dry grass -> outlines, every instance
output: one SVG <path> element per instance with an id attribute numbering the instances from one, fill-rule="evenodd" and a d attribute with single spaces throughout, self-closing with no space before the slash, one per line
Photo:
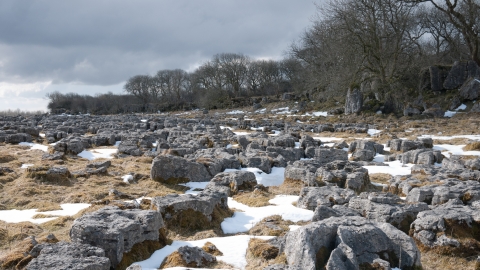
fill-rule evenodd
<path id="1" fill-rule="evenodd" d="M 454 257 L 444 255 L 440 255 L 432 251 L 428 252 L 422 252 L 421 256 L 421 260 L 422 264 L 424 270 L 436 270 L 440 269 L 447 270 L 455 270 L 466 269 L 464 270 L 470 269 L 475 270 L 479 268 L 474 259 L 468 260 L 464 258 Z"/>
<path id="2" fill-rule="evenodd" d="M 214 256 L 223 256 L 223 254 L 214 244 L 210 242 L 206 242 L 202 248 L 204 251 Z"/>
<path id="3" fill-rule="evenodd" d="M 463 150 L 466 151 L 475 151 L 480 150 L 480 142 L 474 142 L 470 143 L 463 147 Z"/>
<path id="4" fill-rule="evenodd" d="M 369 177 L 371 182 L 379 183 L 384 184 L 389 184 L 389 179 L 390 181 L 393 177 L 389 174 L 381 173 L 373 173 L 375 174 L 370 174 Z"/>
<path id="5" fill-rule="evenodd" d="M 254 238 L 251 238 L 247 250 L 246 258 L 248 263 L 245 269 L 250 270 L 262 269 L 269 265 L 276 264 L 286 264 L 286 258 L 285 253 L 279 254 L 279 249 L 269 244 L 268 241 Z"/>
<path id="6" fill-rule="evenodd" d="M 274 215 L 265 218 L 261 221 L 256 224 L 248 232 L 249 235 L 262 236 L 281 236 L 286 234 L 290 230 L 289 225 L 295 224 L 291 221 L 284 221 L 280 215 Z"/>
<path id="7" fill-rule="evenodd" d="M 451 138 L 453 139 L 445 140 L 441 140 L 435 139 L 433 140 L 433 144 L 443 144 L 460 145 L 465 145 L 471 142 L 471 140 L 467 138 Z"/>
<path id="8" fill-rule="evenodd" d="M 304 182 L 300 180 L 285 179 L 283 183 L 279 186 L 272 186 L 268 187 L 268 191 L 273 194 L 276 195 L 294 195 L 298 196 L 299 195 L 301 190 L 304 186 Z"/>
<path id="9" fill-rule="evenodd" d="M 216 236 L 222 236 L 224 235 L 220 225 L 225 218 L 233 216 L 233 212 L 229 209 L 224 209 L 218 206 L 215 206 L 211 220 L 210 220 L 201 213 L 192 209 L 184 210 L 178 213 L 170 212 L 172 218 L 164 221 L 168 230 L 168 237 L 173 240 L 190 239 L 193 237 L 198 237 L 199 232 L 212 230 Z M 166 212 L 169 212 L 168 208 Z"/>
<path id="10" fill-rule="evenodd" d="M 276 196 L 275 195 L 261 190 L 256 190 L 252 192 L 243 192 L 233 196 L 233 199 L 243 204 L 247 205 L 251 207 L 259 207 L 271 205 L 268 201 L 272 199 Z"/>

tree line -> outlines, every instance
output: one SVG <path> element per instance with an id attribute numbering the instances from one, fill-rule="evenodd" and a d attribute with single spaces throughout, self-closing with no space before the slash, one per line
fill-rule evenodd
<path id="1" fill-rule="evenodd" d="M 193 108 L 224 108 L 230 106 L 238 99 L 273 95 L 278 96 L 285 92 L 296 92 L 301 96 L 318 101 L 342 101 L 349 86 L 358 86 L 369 98 L 379 103 L 389 104 L 393 111 L 406 99 L 419 94 L 419 83 L 423 68 L 434 65 L 450 65 L 455 61 L 474 61 L 480 66 L 480 5 L 478 0 L 330 0 L 317 5 L 318 17 L 297 41 L 292 44 L 283 60 L 256 60 L 242 54 L 228 53 L 217 54 L 192 72 L 176 69 L 160 70 L 154 75 L 136 75 L 128 79 L 124 87 L 126 95 L 102 94 L 95 97 L 55 93 L 50 94 L 49 109 L 68 108 L 73 111 L 78 110 L 107 113 L 138 111 L 159 111 Z"/>

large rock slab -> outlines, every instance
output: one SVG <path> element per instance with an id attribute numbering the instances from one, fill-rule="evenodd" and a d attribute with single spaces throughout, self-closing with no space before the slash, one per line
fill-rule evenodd
<path id="1" fill-rule="evenodd" d="M 402 269 L 412 269 L 416 267 L 421 267 L 420 253 L 414 241 L 409 236 L 387 223 L 381 223 L 370 221 L 361 217 L 349 216 L 347 217 L 333 217 L 307 225 L 288 233 L 286 237 L 285 252 L 288 264 L 291 269 L 323 269 L 356 269 L 371 266 L 375 260 L 381 259 L 389 263 L 390 267 L 398 267 Z"/>
<path id="2" fill-rule="evenodd" d="M 105 255 L 105 251 L 101 248 L 92 246 L 85 244 L 60 242 L 53 244 L 39 244 L 32 249 L 36 251 L 40 250 L 40 254 L 35 254 L 35 258 L 26 266 L 26 270 L 42 270 L 46 269 L 57 270 L 109 270 L 111 265 L 109 259 Z"/>
<path id="3" fill-rule="evenodd" d="M 110 260 L 112 267 L 116 267 L 122 260 L 124 254 L 130 252 L 135 245 L 147 241 L 163 242 L 160 231 L 164 226 L 162 216 L 157 211 L 133 209 L 127 210 L 121 210 L 117 207 L 109 206 L 92 213 L 87 214 L 74 221 L 70 233 L 70 237 L 73 242 L 95 246 L 104 249 L 106 255 Z"/>
<path id="4" fill-rule="evenodd" d="M 155 158 L 152 162 L 151 174 L 151 178 L 155 181 L 170 183 L 193 182 L 202 182 L 209 181 L 212 176 L 204 165 L 196 162 L 192 162 L 185 159 L 181 157 L 170 155 L 160 155 Z"/>
<path id="5" fill-rule="evenodd" d="M 229 197 L 236 194 L 241 190 L 246 191 L 250 191 L 254 190 L 254 189 L 257 184 L 256 178 L 254 173 L 246 171 L 233 171 L 231 172 L 223 172 L 216 175 L 212 178 L 209 184 L 218 185 L 228 187 L 228 195 Z"/>
<path id="6" fill-rule="evenodd" d="M 363 94 L 357 86 L 356 88 L 352 89 L 348 89 L 348 90 L 345 102 L 345 115 L 347 115 L 360 112 L 362 108 L 363 104 Z"/>
<path id="7" fill-rule="evenodd" d="M 335 186 L 325 186 L 323 187 L 306 187 L 302 188 L 299 198 L 297 202 L 297 207 L 298 207 L 310 210 L 314 210 L 321 205 L 330 207 L 334 205 L 342 205 L 348 203 L 355 195 L 354 191 L 347 189 L 340 188 Z"/>
<path id="8" fill-rule="evenodd" d="M 184 229 L 195 231 L 210 229 L 221 223 L 225 217 L 229 214 L 228 201 L 227 193 L 225 193 L 227 188 L 221 188 L 222 186 L 211 185 L 197 195 L 187 194 L 184 195 L 172 194 L 160 197 L 156 197 L 152 199 L 152 206 L 156 211 L 160 213 L 165 221 L 167 229 L 173 230 Z"/>

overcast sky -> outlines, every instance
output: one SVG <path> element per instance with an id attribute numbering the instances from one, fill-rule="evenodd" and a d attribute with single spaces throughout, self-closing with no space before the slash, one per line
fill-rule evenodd
<path id="1" fill-rule="evenodd" d="M 44 98 L 46 93 L 55 91 L 91 94 L 108 92 L 121 93 L 124 82 L 130 77 L 139 74 L 155 74 L 157 70 L 181 68 L 190 72 L 217 53 L 242 53 L 254 58 L 281 59 L 291 43 L 298 38 L 312 23 L 315 13 L 314 0 L 99 0 L 33 0 L 0 0 L 0 111 L 8 109 L 35 110 L 46 110 L 47 99 Z"/>

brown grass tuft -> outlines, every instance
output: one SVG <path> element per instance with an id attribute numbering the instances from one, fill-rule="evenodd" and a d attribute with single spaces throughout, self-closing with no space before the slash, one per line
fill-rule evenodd
<path id="1" fill-rule="evenodd" d="M 283 183 L 279 186 L 272 186 L 268 187 L 268 191 L 273 194 L 276 195 L 296 195 L 296 196 L 300 195 L 300 191 L 304 186 L 304 182 L 300 180 L 285 179 Z"/>
<path id="2" fill-rule="evenodd" d="M 271 205 L 268 201 L 272 199 L 276 196 L 275 195 L 261 190 L 256 190 L 252 192 L 243 192 L 233 196 L 233 199 L 243 204 L 247 205 L 251 207 L 259 207 Z"/>
<path id="3" fill-rule="evenodd" d="M 466 151 L 475 151 L 480 150 L 480 142 L 474 142 L 470 143 L 463 147 L 463 150 Z"/>
<path id="4" fill-rule="evenodd" d="M 247 250 L 246 258 L 248 263 L 245 269 L 248 270 L 262 269 L 269 265 L 278 264 L 287 264 L 286 257 L 284 253 L 280 254 L 278 248 L 268 243 L 268 241 L 259 239 L 251 238 Z"/>
<path id="5" fill-rule="evenodd" d="M 274 215 L 265 218 L 249 230 L 248 234 L 258 236 L 279 236 L 284 235 L 290 230 L 289 225 L 293 225 L 294 223 L 290 221 L 284 221 L 280 215 Z"/>
<path id="6" fill-rule="evenodd" d="M 199 232 L 209 230 L 213 230 L 216 235 L 224 235 L 220 225 L 226 217 L 230 217 L 233 215 L 233 211 L 229 209 L 224 209 L 216 205 L 212 214 L 212 219 L 210 220 L 205 216 L 201 213 L 192 209 L 187 209 L 175 214 L 172 210 L 166 209 L 172 216 L 172 218 L 165 221 L 166 225 L 166 228 L 170 231 L 169 235 L 177 235 L 180 237 L 190 237 L 194 236 Z M 174 239 L 178 239 L 176 236 Z"/>
<path id="7" fill-rule="evenodd" d="M 223 254 L 214 244 L 210 242 L 206 242 L 202 248 L 204 251 L 214 256 L 222 256 Z"/>
<path id="8" fill-rule="evenodd" d="M 389 179 L 390 181 L 393 177 L 389 174 L 381 173 L 373 173 L 375 174 L 370 174 L 369 177 L 371 182 L 379 183 L 384 184 L 389 184 Z"/>

